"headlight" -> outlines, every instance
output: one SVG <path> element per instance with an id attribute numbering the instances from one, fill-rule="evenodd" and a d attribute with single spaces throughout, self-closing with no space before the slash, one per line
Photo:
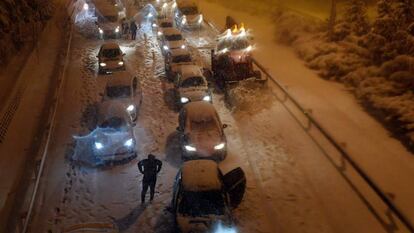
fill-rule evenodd
<path id="1" fill-rule="evenodd" d="M 203 15 L 200 15 L 198 22 L 200 25 L 203 21 Z"/>
<path id="2" fill-rule="evenodd" d="M 177 7 L 177 3 L 175 1 L 172 6 L 174 8 L 176 8 Z"/>
<path id="3" fill-rule="evenodd" d="M 153 27 L 157 27 L 157 24 L 155 23 L 152 24 Z"/>
<path id="4" fill-rule="evenodd" d="M 134 105 L 130 105 L 127 107 L 127 111 L 130 112 L 134 111 L 135 107 Z"/>
<path id="5" fill-rule="evenodd" d="M 89 9 L 89 6 L 86 2 L 83 6 L 83 8 L 85 11 Z"/>
<path id="6" fill-rule="evenodd" d="M 221 143 L 217 145 L 213 148 L 216 150 L 220 150 L 224 149 L 225 145 L 225 143 Z"/>
<path id="7" fill-rule="evenodd" d="M 115 33 L 119 33 L 120 30 L 119 25 L 117 28 L 116 26 Z"/>
<path id="8" fill-rule="evenodd" d="M 102 67 L 105 67 L 106 65 L 106 63 L 100 63 L 101 68 Z"/>
<path id="9" fill-rule="evenodd" d="M 250 44 L 246 49 L 247 52 L 250 52 L 252 50 L 252 46 Z"/>
<path id="10" fill-rule="evenodd" d="M 133 144 L 133 139 L 127 139 L 129 140 L 125 141 L 124 146 L 129 147 L 131 147 Z"/>
<path id="11" fill-rule="evenodd" d="M 99 150 L 103 148 L 103 144 L 99 142 L 95 142 L 95 148 Z"/>
<path id="12" fill-rule="evenodd" d="M 189 102 L 189 98 L 185 97 L 181 97 L 180 100 L 182 104 L 188 103 Z"/>
<path id="13" fill-rule="evenodd" d="M 186 144 L 185 149 L 190 152 L 195 152 L 196 150 L 197 149 L 193 146 L 187 145 Z"/>
<path id="14" fill-rule="evenodd" d="M 100 28 L 99 29 L 99 33 L 102 34 L 105 32 Z"/>
<path id="15" fill-rule="evenodd" d="M 187 20 L 185 16 L 183 16 L 182 20 L 182 24 L 186 24 L 187 22 Z"/>
<path id="16" fill-rule="evenodd" d="M 148 13 L 147 17 L 150 18 L 154 17 L 152 16 L 154 15 L 150 12 L 151 13 Z"/>
<path id="17" fill-rule="evenodd" d="M 203 101 L 210 102 L 211 100 L 211 96 L 208 95 L 203 97 Z"/>
<path id="18" fill-rule="evenodd" d="M 181 49 L 185 49 L 186 47 L 186 45 L 181 45 Z"/>
<path id="19" fill-rule="evenodd" d="M 157 35 L 158 33 L 158 36 L 161 36 L 163 33 L 160 31 L 158 31 Z"/>
<path id="20" fill-rule="evenodd" d="M 120 66 L 124 65 L 124 63 L 125 62 L 121 61 L 119 62 L 118 63 L 119 67 Z"/>
<path id="21" fill-rule="evenodd" d="M 170 48 L 166 45 L 164 45 L 163 48 L 164 50 L 168 50 Z"/>
<path id="22" fill-rule="evenodd" d="M 225 48 L 221 50 L 220 49 L 219 53 L 224 53 L 228 52 L 228 48 Z"/>

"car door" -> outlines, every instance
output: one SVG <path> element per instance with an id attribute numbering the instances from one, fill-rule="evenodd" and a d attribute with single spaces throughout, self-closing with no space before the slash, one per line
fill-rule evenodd
<path id="1" fill-rule="evenodd" d="M 232 208 L 236 208 L 241 202 L 243 198 L 245 192 L 246 186 L 246 179 L 244 171 L 239 167 L 229 172 L 229 173 L 223 176 L 223 182 L 226 190 L 230 197 L 230 203 L 232 207 Z"/>

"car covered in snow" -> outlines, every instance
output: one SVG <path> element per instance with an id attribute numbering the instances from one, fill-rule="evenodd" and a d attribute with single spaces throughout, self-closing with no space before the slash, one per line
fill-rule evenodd
<path id="1" fill-rule="evenodd" d="M 244 172 L 241 168 L 237 168 L 224 175 L 216 163 L 210 160 L 192 160 L 184 163 L 182 167 L 177 174 L 174 186 L 173 193 L 172 206 L 171 210 L 174 216 L 175 222 L 179 232 L 183 233 L 198 232 L 213 233 L 218 232 L 237 233 L 232 214 L 232 210 L 236 208 L 241 202 L 243 198 L 246 186 L 246 180 Z"/>
<path id="2" fill-rule="evenodd" d="M 117 105 L 121 106 L 122 110 L 128 114 L 131 121 L 135 123 L 137 119 L 139 110 L 142 102 L 142 91 L 140 83 L 137 77 L 132 76 L 129 72 L 124 71 L 111 74 L 107 76 L 107 80 L 103 95 L 103 99 L 102 102 L 108 105 Z"/>
<path id="3" fill-rule="evenodd" d="M 203 16 L 199 10 L 197 4 L 192 0 L 177 0 L 177 5 L 175 9 L 175 19 L 177 27 L 182 28 L 201 28 L 203 21 Z"/>
<path id="4" fill-rule="evenodd" d="M 174 28 L 164 28 L 163 33 L 160 37 L 160 44 L 162 52 L 165 56 L 170 50 L 175 49 L 179 49 L 177 48 L 185 49 L 187 48 L 186 43 L 181 33 L 178 29 Z"/>
<path id="5" fill-rule="evenodd" d="M 176 77 L 174 81 L 175 91 L 176 98 L 178 106 L 181 106 L 190 102 L 203 101 L 212 103 L 212 96 L 210 90 L 209 92 L 208 83 L 202 72 L 201 68 L 196 65 L 182 65 L 178 68 Z"/>
<path id="6" fill-rule="evenodd" d="M 156 32 L 158 37 L 161 37 L 163 33 L 164 29 L 168 28 L 172 28 L 174 27 L 174 23 L 173 23 L 172 19 L 168 18 L 161 18 L 163 19 L 159 19 L 152 24 L 152 27 L 155 32 Z"/>
<path id="7" fill-rule="evenodd" d="M 176 128 L 180 135 L 180 142 L 182 153 L 182 160 L 197 159 L 210 159 L 218 161 L 225 159 L 227 152 L 227 141 L 223 130 L 228 125 L 222 124 L 217 112 L 212 104 L 205 101 L 198 101 L 196 102 L 191 102 L 183 106 L 179 114 L 179 126 Z"/>
<path id="8" fill-rule="evenodd" d="M 97 121 L 97 127 L 92 134 L 93 138 L 93 151 L 97 161 L 101 163 L 116 161 L 120 161 L 135 157 L 137 152 L 136 145 L 136 141 L 132 122 L 130 117 L 125 110 L 123 105 L 106 102 L 101 102 L 98 108 Z"/>
<path id="9" fill-rule="evenodd" d="M 121 19 L 120 13 L 118 7 L 108 2 L 106 4 L 102 4 L 106 1 L 99 1 L 99 4 L 96 5 L 96 13 L 97 19 L 96 24 L 98 28 L 99 37 L 102 39 L 111 38 L 119 38 L 121 35 Z"/>
<path id="10" fill-rule="evenodd" d="M 190 53 L 187 49 L 183 49 L 179 48 L 180 49 L 173 49 L 169 51 L 166 55 L 165 60 L 165 68 L 166 74 L 168 79 L 174 79 L 180 67 L 180 66 L 194 64 L 194 62 Z"/>
<path id="11" fill-rule="evenodd" d="M 122 51 L 117 43 L 110 42 L 112 43 L 106 43 L 102 45 L 99 51 L 97 56 L 98 60 L 98 70 L 99 74 L 121 70 L 125 70 L 125 63 L 123 59 L 124 55 L 125 55 Z"/>

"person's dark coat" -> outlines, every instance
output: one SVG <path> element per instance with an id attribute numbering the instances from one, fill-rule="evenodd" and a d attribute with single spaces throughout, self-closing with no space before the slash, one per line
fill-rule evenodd
<path id="1" fill-rule="evenodd" d="M 162 162 L 159 160 L 154 157 L 156 156 L 148 156 L 148 158 L 140 161 L 138 164 L 138 168 L 140 172 L 144 175 L 143 179 L 144 183 L 145 181 L 149 181 L 156 180 L 157 176 L 157 175 L 160 171 L 162 167 Z"/>

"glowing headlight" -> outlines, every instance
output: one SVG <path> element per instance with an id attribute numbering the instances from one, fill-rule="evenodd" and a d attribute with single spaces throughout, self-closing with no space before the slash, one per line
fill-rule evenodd
<path id="1" fill-rule="evenodd" d="M 158 33 L 158 36 L 161 36 L 163 33 L 160 31 L 158 31 L 157 35 Z"/>
<path id="2" fill-rule="evenodd" d="M 106 65 L 106 63 L 100 63 L 101 68 L 102 67 L 105 67 Z"/>
<path id="3" fill-rule="evenodd" d="M 124 65 L 124 63 L 125 62 L 121 61 L 119 62 L 118 63 L 119 67 L 120 66 Z"/>
<path id="4" fill-rule="evenodd" d="M 221 150 L 225 147 L 225 143 L 221 143 L 217 145 L 213 148 L 216 150 Z"/>
<path id="5" fill-rule="evenodd" d="M 99 33 L 102 34 L 105 32 L 100 28 L 99 29 Z"/>
<path id="6" fill-rule="evenodd" d="M 157 24 L 155 23 L 152 24 L 153 27 L 157 27 Z"/>
<path id="7" fill-rule="evenodd" d="M 89 9 L 89 6 L 86 2 L 83 6 L 83 8 L 85 11 Z"/>
<path id="8" fill-rule="evenodd" d="M 117 28 L 116 26 L 115 33 L 119 33 L 120 30 L 119 25 Z"/>
<path id="9" fill-rule="evenodd" d="M 186 47 L 186 45 L 181 45 L 181 49 L 185 49 Z"/>
<path id="10" fill-rule="evenodd" d="M 228 48 L 225 48 L 219 51 L 220 53 L 224 53 L 228 52 Z"/>
<path id="11" fill-rule="evenodd" d="M 127 139 L 129 140 L 125 141 L 124 146 L 129 147 L 131 147 L 133 144 L 133 139 Z"/>
<path id="12" fill-rule="evenodd" d="M 187 22 L 187 20 L 185 16 L 183 16 L 182 20 L 182 24 L 186 24 Z"/>
<path id="13" fill-rule="evenodd" d="M 224 226 L 221 224 L 219 224 L 215 230 L 212 232 L 217 233 L 237 233 L 237 231 L 235 227 L 230 227 Z"/>
<path id="14" fill-rule="evenodd" d="M 198 22 L 200 25 L 203 21 L 203 15 L 200 15 Z"/>
<path id="15" fill-rule="evenodd" d="M 247 52 L 250 52 L 252 50 L 252 46 L 250 44 L 246 49 Z"/>
<path id="16" fill-rule="evenodd" d="M 177 3 L 175 1 L 172 6 L 174 8 L 176 8 L 177 7 Z"/>
<path id="17" fill-rule="evenodd" d="M 189 98 L 185 97 L 181 97 L 180 99 L 181 103 L 183 103 L 184 104 L 189 102 Z"/>
<path id="18" fill-rule="evenodd" d="M 203 101 L 205 101 L 210 102 L 211 100 L 211 96 L 208 95 L 203 97 Z"/>
<path id="19" fill-rule="evenodd" d="M 186 144 L 185 149 L 190 152 L 194 152 L 197 151 L 195 147 L 188 145 L 187 146 Z"/>
<path id="20" fill-rule="evenodd" d="M 163 48 L 164 50 L 168 50 L 170 48 L 166 45 L 164 45 Z"/>
<path id="21" fill-rule="evenodd" d="M 147 17 L 150 18 L 154 17 L 152 16 L 154 15 L 150 12 L 151 13 L 148 13 Z"/>
<path id="22" fill-rule="evenodd" d="M 132 112 L 135 108 L 135 106 L 133 105 L 129 105 L 127 108 L 128 113 L 129 112 Z"/>
<path id="23" fill-rule="evenodd" d="M 103 144 L 99 142 L 95 142 L 95 148 L 99 150 L 103 148 Z"/>

